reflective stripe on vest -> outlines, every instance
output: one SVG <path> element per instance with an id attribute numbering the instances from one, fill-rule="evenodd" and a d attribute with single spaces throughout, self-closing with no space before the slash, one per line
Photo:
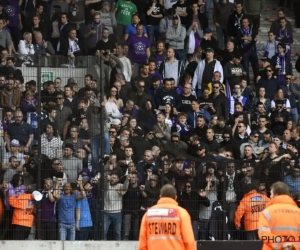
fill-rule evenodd
<path id="1" fill-rule="evenodd" d="M 272 231 L 284 231 L 299 232 L 300 234 L 300 228 L 285 226 L 279 226 L 281 227 L 276 227 L 272 228 Z"/>
<path id="2" fill-rule="evenodd" d="M 270 213 L 266 210 L 263 210 L 262 212 L 265 216 L 267 219 L 269 223 L 271 219 L 271 217 Z"/>
<path id="3" fill-rule="evenodd" d="M 268 227 L 259 227 L 258 231 L 259 230 L 260 231 L 269 232 L 272 230 Z"/>
<path id="4" fill-rule="evenodd" d="M 146 239 L 150 240 L 182 240 L 182 237 L 178 236 L 151 236 Z"/>

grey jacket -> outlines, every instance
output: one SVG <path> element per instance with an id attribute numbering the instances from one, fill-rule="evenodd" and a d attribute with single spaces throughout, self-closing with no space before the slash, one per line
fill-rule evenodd
<path id="1" fill-rule="evenodd" d="M 166 33 L 166 42 L 169 43 L 170 47 L 174 48 L 175 49 L 184 49 L 184 41 L 186 37 L 186 30 L 184 26 L 178 25 L 177 28 L 172 26 L 173 27 L 169 27 Z"/>
<path id="2" fill-rule="evenodd" d="M 265 0 L 243 0 L 243 4 L 245 13 L 249 15 L 260 15 L 264 10 L 265 4 Z"/>
<path id="3" fill-rule="evenodd" d="M 94 137 L 100 135 L 101 133 L 101 119 L 100 121 L 101 116 L 101 112 L 105 112 L 103 114 L 103 121 L 102 121 L 104 125 L 104 131 L 107 131 L 106 121 L 108 120 L 108 116 L 105 108 L 100 106 L 100 104 L 98 100 L 95 100 L 95 102 L 93 106 L 89 106 L 86 113 L 88 122 L 89 128 L 90 137 Z M 97 108 L 100 110 L 96 113 L 93 112 L 93 108 Z"/>

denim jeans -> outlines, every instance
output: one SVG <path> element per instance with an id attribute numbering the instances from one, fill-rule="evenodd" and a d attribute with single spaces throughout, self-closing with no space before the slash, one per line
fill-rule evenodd
<path id="1" fill-rule="evenodd" d="M 84 241 L 88 240 L 89 236 L 89 233 L 91 229 L 91 227 L 82 227 L 84 228 L 80 228 L 80 231 L 76 231 L 76 240 L 84 240 Z"/>
<path id="2" fill-rule="evenodd" d="M 216 29 L 217 35 L 219 47 L 220 49 L 224 49 L 226 45 L 228 40 L 228 36 L 227 27 L 220 26 L 216 27 Z"/>
<path id="3" fill-rule="evenodd" d="M 197 89 L 196 93 L 197 97 L 198 98 L 202 97 L 202 89 Z"/>
<path id="4" fill-rule="evenodd" d="M 121 212 L 117 213 L 110 213 L 104 212 L 104 240 L 108 240 L 107 239 L 108 230 L 111 224 L 113 225 L 113 229 L 115 230 L 115 240 L 121 240 L 121 232 L 122 216 Z"/>
<path id="5" fill-rule="evenodd" d="M 208 238 L 209 222 L 209 220 L 202 219 L 202 221 L 200 218 L 200 240 L 207 240 Z"/>
<path id="6" fill-rule="evenodd" d="M 184 49 L 175 49 L 175 56 L 177 60 L 181 61 L 185 60 L 185 53 Z"/>
<path id="7" fill-rule="evenodd" d="M 99 152 L 101 145 L 101 136 L 99 135 L 91 138 L 92 160 L 92 164 L 94 171 L 95 169 L 97 173 L 98 172 L 100 171 L 100 163 L 99 165 L 100 156 Z M 110 145 L 109 138 L 109 134 L 106 130 L 106 132 L 104 132 L 104 153 L 105 155 L 109 155 L 110 153 Z"/>
<path id="8" fill-rule="evenodd" d="M 67 224 L 59 222 L 58 226 L 59 228 L 59 240 L 69 240 L 74 241 L 75 239 L 75 223 L 73 224 Z"/>
<path id="9" fill-rule="evenodd" d="M 297 108 L 291 108 L 290 113 L 292 121 L 297 124 L 298 122 L 299 117 Z"/>
<path id="10" fill-rule="evenodd" d="M 125 213 L 123 217 L 123 240 L 128 240 L 128 238 L 132 229 L 132 236 L 133 234 L 132 240 L 138 240 L 139 233 L 139 229 L 140 219 L 139 215 L 134 213 Z M 132 224 L 132 228 L 131 227 Z"/>
<path id="11" fill-rule="evenodd" d="M 193 220 L 192 222 L 192 226 L 194 234 L 195 240 L 196 242 L 198 239 L 198 234 L 199 230 L 198 229 L 198 220 Z"/>
<path id="12" fill-rule="evenodd" d="M 160 33 L 159 32 L 159 26 L 152 25 L 148 25 L 147 28 L 148 36 L 149 40 L 152 45 L 159 40 Z M 154 39 L 155 37 L 155 41 Z"/>

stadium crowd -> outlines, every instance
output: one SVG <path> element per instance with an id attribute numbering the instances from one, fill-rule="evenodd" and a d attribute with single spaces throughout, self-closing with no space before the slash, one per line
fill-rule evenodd
<path id="1" fill-rule="evenodd" d="M 159 200 L 160 186 L 166 183 L 174 185 L 178 192 L 178 203 L 189 211 L 196 240 L 257 239 L 258 212 L 263 210 L 270 195 L 270 185 L 280 180 L 286 182 L 296 200 L 300 191 L 300 169 L 298 157 L 300 147 L 299 104 L 300 89 L 299 81 L 293 74 L 291 59 L 293 31 L 283 9 L 278 9 L 278 18 L 271 24 L 267 42 L 263 43 L 264 58 L 258 58 L 257 45 L 260 16 L 265 8 L 264 0 L 238 2 L 202 0 L 149 0 L 121 0 L 115 1 L 83 0 L 23 1 L 0 1 L 0 49 L 1 53 L 0 76 L 0 106 L 4 110 L 0 127 L 1 165 L 1 239 L 26 240 L 37 224 L 36 204 L 31 194 L 41 183 L 43 197 L 40 204 L 41 240 L 99 240 L 103 229 L 104 239 L 137 240 L 142 214 Z M 70 78 L 66 83 L 59 75 L 52 81 L 44 82 L 40 101 L 37 96 L 37 83 L 33 80 L 24 83 L 22 68 L 34 64 L 35 54 L 49 58 L 54 55 L 65 56 L 72 67 L 76 67 L 76 57 L 83 55 L 97 56 L 103 64 L 105 91 L 102 93 L 98 77 L 87 74 L 82 80 L 84 86 Z M 254 215 L 249 216 L 250 198 L 262 201 L 250 209 Z M 208 25 L 208 19 L 214 20 L 217 38 Z M 41 166 L 41 179 L 38 178 L 38 166 Z"/>

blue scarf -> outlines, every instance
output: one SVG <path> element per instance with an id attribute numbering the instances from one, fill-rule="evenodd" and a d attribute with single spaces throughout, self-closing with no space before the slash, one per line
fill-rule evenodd
<path id="1" fill-rule="evenodd" d="M 36 45 L 36 47 L 37 51 L 46 52 L 46 48 L 45 50 L 44 46 L 40 46 L 37 42 Z M 45 42 L 43 39 L 42 43 L 44 44 Z"/>
<path id="2" fill-rule="evenodd" d="M 181 135 L 184 134 L 189 134 L 190 128 L 189 124 L 188 126 L 187 123 L 183 124 L 176 123 L 176 128 L 177 132 L 181 134 Z"/>
<path id="3" fill-rule="evenodd" d="M 276 63 L 276 67 L 278 70 L 278 74 L 281 75 L 285 75 L 286 73 L 286 67 L 285 54 L 283 55 L 278 55 L 277 58 Z"/>

